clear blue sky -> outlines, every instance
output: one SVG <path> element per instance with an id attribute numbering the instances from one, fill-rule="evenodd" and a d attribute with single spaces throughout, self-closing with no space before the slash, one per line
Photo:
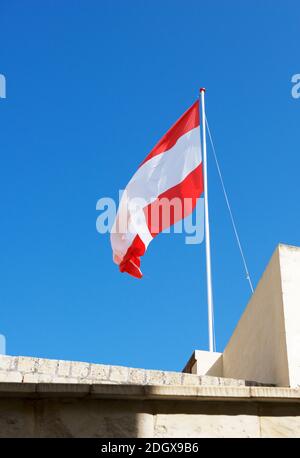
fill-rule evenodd
<path id="1" fill-rule="evenodd" d="M 298 0 L 264 1 L 139 0 L 99 1 L 86 0 L 42 1 L 0 0 L 0 71 L 7 79 L 7 99 L 0 99 L 0 190 L 1 196 L 0 279 L 0 332 L 7 337 L 7 354 L 91 361 L 149 368 L 180 370 L 193 350 L 207 348 L 207 323 L 204 245 L 185 245 L 183 235 L 161 235 L 151 244 L 143 262 L 144 279 L 140 281 L 120 273 L 112 261 L 109 237 L 96 233 L 96 201 L 103 196 L 116 197 L 159 138 L 195 99 L 200 86 L 207 86 L 207 112 L 232 206 L 254 283 L 258 281 L 278 242 L 300 245 L 299 202 L 300 138 L 300 100 L 291 98 L 291 76 L 300 72 L 299 49 L 300 6 Z M 250 296 L 212 156 L 209 150 L 210 208 L 217 347 L 222 352 Z"/>

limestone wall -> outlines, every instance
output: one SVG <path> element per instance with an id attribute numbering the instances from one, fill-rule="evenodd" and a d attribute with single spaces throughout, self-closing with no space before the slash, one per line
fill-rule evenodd
<path id="1" fill-rule="evenodd" d="M 0 382 L 44 383 L 70 383 L 129 384 L 152 385 L 186 385 L 233 386 L 260 385 L 255 382 L 242 380 L 208 376 L 201 376 L 179 372 L 140 369 L 120 366 L 106 365 L 82 362 L 25 357 L 23 356 L 6 356 L 0 355 Z"/>
<path id="2" fill-rule="evenodd" d="M 0 383 L 0 437 L 141 437 L 162 438 L 191 437 L 195 438 L 210 437 L 300 437 L 300 390 L 254 387 L 245 387 L 165 386 L 99 385 L 28 384 Z"/>

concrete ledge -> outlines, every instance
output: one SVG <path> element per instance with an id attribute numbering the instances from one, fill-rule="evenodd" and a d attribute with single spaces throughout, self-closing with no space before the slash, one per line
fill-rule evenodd
<path id="1" fill-rule="evenodd" d="M 250 401 L 273 401 L 287 402 L 290 400 L 294 402 L 300 402 L 300 389 L 269 387 L 236 387 L 214 386 L 168 386 L 160 385 L 146 386 L 138 385 L 94 384 L 90 385 L 86 384 L 80 384 L 42 383 L 38 384 L 28 383 L 11 383 L 0 383 L 0 398 L 17 397 L 35 398 L 56 397 L 70 397 L 77 398 L 88 397 L 94 399 L 122 399 L 126 400 L 133 399 L 147 400 L 156 399 L 207 401 L 220 400 L 232 402 L 241 400 Z"/>

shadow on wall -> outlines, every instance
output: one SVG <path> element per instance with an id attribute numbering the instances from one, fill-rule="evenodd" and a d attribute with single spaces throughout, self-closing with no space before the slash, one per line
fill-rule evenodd
<path id="1" fill-rule="evenodd" d="M 275 430 L 278 437 L 300 437 L 300 405 L 296 403 L 233 401 L 220 400 L 216 401 L 182 400 L 177 401 L 162 399 L 158 400 L 144 399 L 94 399 L 90 396 L 81 398 L 12 398 L 0 398 L 0 437 L 88 437 L 101 438 L 170 437 L 271 437 Z"/>

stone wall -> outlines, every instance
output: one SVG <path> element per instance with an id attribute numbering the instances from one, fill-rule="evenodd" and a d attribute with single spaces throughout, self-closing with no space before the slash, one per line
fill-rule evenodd
<path id="1" fill-rule="evenodd" d="M 178 372 L 139 369 L 120 366 L 116 366 L 72 361 L 56 360 L 18 356 L 4 356 L 0 355 L 0 382 L 41 383 L 85 383 L 89 384 L 96 383 L 103 384 L 107 383 L 112 384 L 130 384 L 153 385 L 186 385 L 235 386 L 260 385 L 255 382 L 248 382 L 243 380 L 206 376 L 200 376 Z"/>
<path id="2" fill-rule="evenodd" d="M 44 384 L 0 383 L 0 437 L 93 437 L 97 438 L 138 437 L 160 438 L 193 437 L 300 437 L 300 390 L 254 387 L 198 386 L 138 386 L 130 385 Z"/>

